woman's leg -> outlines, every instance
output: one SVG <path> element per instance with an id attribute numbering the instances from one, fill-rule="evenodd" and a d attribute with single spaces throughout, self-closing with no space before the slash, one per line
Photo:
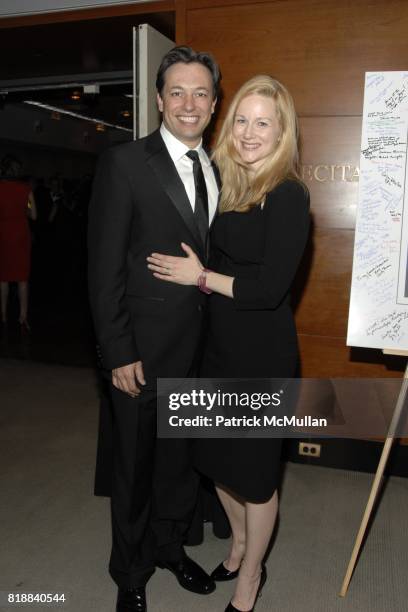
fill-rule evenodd
<path id="1" fill-rule="evenodd" d="M 4 324 L 7 320 L 7 307 L 8 303 L 9 287 L 9 283 L 7 282 L 2 281 L 0 284 L 1 294 L 1 313 L 2 321 Z"/>
<path id="2" fill-rule="evenodd" d="M 18 290 L 20 306 L 20 313 L 19 322 L 22 324 L 27 323 L 28 301 L 28 283 L 25 281 L 19 281 L 18 284 Z"/>
<path id="3" fill-rule="evenodd" d="M 263 560 L 272 535 L 278 511 L 278 495 L 276 490 L 272 497 L 265 503 L 257 504 L 246 502 L 245 506 L 246 518 L 246 543 L 245 556 L 242 562 L 232 603 L 237 608 L 244 611 L 251 610 L 254 604 L 257 591 L 259 585 Z"/>
<path id="4" fill-rule="evenodd" d="M 240 566 L 243 557 L 245 553 L 245 533 L 246 529 L 245 522 L 245 503 L 226 489 L 220 485 L 216 483 L 216 490 L 230 523 L 232 534 L 232 544 L 230 553 L 223 565 L 230 571 L 236 571 Z"/>

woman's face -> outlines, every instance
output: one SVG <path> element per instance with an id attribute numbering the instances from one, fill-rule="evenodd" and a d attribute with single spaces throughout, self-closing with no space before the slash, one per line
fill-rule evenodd
<path id="1" fill-rule="evenodd" d="M 278 119 L 276 115 L 276 109 L 275 100 L 271 98 L 256 94 L 253 94 L 246 97 L 239 103 L 234 120 L 232 136 L 234 145 L 243 162 L 249 165 L 250 170 L 258 170 L 262 166 L 266 158 L 272 154 L 276 148 L 280 138 L 281 131 Z"/>

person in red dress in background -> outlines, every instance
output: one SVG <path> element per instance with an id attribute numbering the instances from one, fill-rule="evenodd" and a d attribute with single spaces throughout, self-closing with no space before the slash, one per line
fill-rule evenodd
<path id="1" fill-rule="evenodd" d="M 7 308 L 10 282 L 17 282 L 20 307 L 19 322 L 23 329 L 29 329 L 27 318 L 28 304 L 28 280 L 30 272 L 31 254 L 31 237 L 28 219 L 36 220 L 37 214 L 34 197 L 29 184 L 19 179 L 22 164 L 16 159 L 8 156 L 2 160 L 0 169 L 1 173 L 0 184 L 0 276 L 1 298 L 1 316 L 3 325 L 7 322 Z"/>

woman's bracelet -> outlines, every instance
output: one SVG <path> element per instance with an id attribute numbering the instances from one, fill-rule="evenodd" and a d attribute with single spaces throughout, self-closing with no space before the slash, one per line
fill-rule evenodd
<path id="1" fill-rule="evenodd" d="M 210 271 L 209 269 L 203 268 L 198 278 L 197 283 L 199 290 L 206 294 L 211 294 L 213 291 L 206 286 L 207 275 Z"/>

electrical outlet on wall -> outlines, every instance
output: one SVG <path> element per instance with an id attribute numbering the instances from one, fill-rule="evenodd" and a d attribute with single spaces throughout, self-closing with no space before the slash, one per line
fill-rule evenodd
<path id="1" fill-rule="evenodd" d="M 311 457 L 316 457 L 316 458 L 320 457 L 321 451 L 321 445 L 307 442 L 299 442 L 299 444 L 298 451 L 299 455 Z"/>

